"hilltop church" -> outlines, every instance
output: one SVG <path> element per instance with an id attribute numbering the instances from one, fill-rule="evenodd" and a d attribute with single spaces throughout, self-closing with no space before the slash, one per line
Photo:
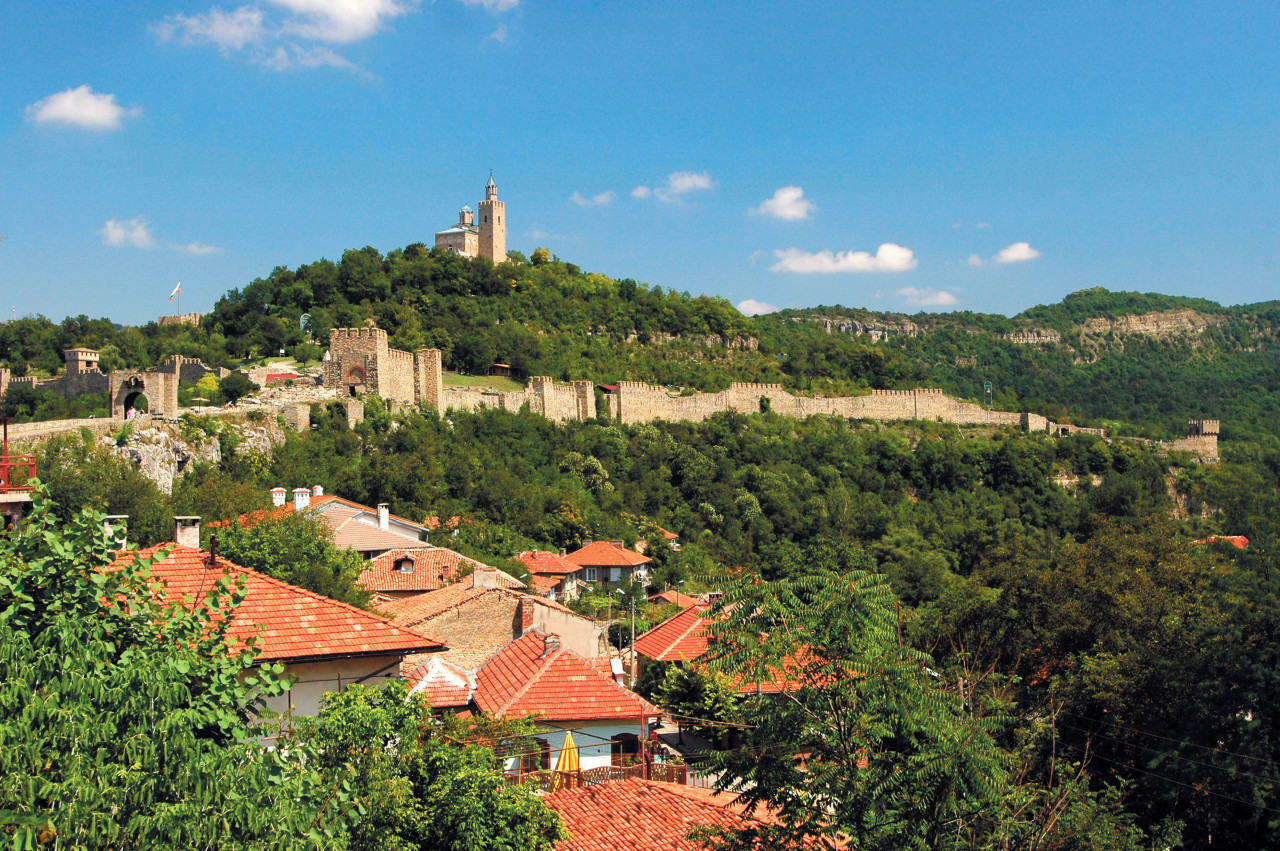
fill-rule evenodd
<path id="1" fill-rule="evenodd" d="M 470 206 L 464 206 L 460 212 L 458 222 L 446 230 L 436 233 L 435 238 L 436 247 L 449 249 L 468 257 L 485 256 L 497 263 L 506 261 L 506 237 L 505 204 L 498 199 L 496 184 L 491 172 L 485 188 L 485 200 L 479 203 L 480 216 L 478 225 Z"/>

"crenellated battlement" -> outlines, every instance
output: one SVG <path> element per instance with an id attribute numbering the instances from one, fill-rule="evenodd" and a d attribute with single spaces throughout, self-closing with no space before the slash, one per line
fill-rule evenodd
<path id="1" fill-rule="evenodd" d="M 387 331 L 376 327 L 366 326 L 355 328 L 335 328 L 330 331 L 331 346 L 334 340 L 366 339 L 387 340 Z"/>

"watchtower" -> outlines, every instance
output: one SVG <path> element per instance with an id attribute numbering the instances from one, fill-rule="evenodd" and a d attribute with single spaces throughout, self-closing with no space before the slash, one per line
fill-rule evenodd
<path id="1" fill-rule="evenodd" d="M 486 184 L 484 201 L 479 203 L 479 250 L 482 255 L 490 258 L 495 263 L 500 263 L 506 260 L 506 238 L 505 203 L 498 200 L 496 183 L 491 172 Z"/>
<path id="2" fill-rule="evenodd" d="M 99 351 L 78 347 L 65 350 L 65 367 L 67 376 L 76 376 L 91 373 L 98 373 Z"/>

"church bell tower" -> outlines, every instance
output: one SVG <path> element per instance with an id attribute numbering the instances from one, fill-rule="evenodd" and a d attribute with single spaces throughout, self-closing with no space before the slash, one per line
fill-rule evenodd
<path id="1" fill-rule="evenodd" d="M 485 190 L 485 198 L 479 205 L 479 253 L 490 258 L 495 263 L 500 263 L 506 260 L 506 237 L 505 204 L 497 198 L 497 187 L 491 172 Z"/>

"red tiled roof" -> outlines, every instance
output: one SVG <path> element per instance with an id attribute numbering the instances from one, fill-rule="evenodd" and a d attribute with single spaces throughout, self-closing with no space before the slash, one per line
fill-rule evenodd
<path id="1" fill-rule="evenodd" d="M 563 646 L 558 646 L 546 653 L 546 635 L 536 630 L 531 630 L 495 654 L 477 671 L 474 701 L 480 710 L 499 716 L 518 717 L 536 713 L 548 721 L 636 720 L 661 714 L 658 708 L 601 673 L 598 668 Z"/>
<path id="2" fill-rule="evenodd" d="M 263 660 L 304 661 L 310 659 L 444 650 L 444 643 L 413 630 L 394 625 L 382 617 L 255 572 L 219 558 L 214 568 L 206 564 L 209 554 L 196 548 L 175 546 L 164 561 L 152 564 L 152 577 L 162 585 L 171 599 L 190 594 L 198 600 L 217 580 L 229 574 L 243 579 L 247 591 L 244 601 L 234 613 L 229 635 L 239 643 L 257 634 Z M 134 557 L 134 552 L 122 552 L 115 557 L 117 566 Z M 142 556 L 153 556 L 165 543 L 138 552 Z"/>
<path id="3" fill-rule="evenodd" d="M 560 584 L 561 580 L 554 576 L 549 576 L 533 575 L 530 579 L 530 587 L 540 595 L 544 596 L 552 591 Z"/>
<path id="4" fill-rule="evenodd" d="M 488 593 L 505 593 L 532 599 L 538 603 L 582 617 L 566 607 L 544 597 L 521 594 L 519 590 L 525 587 L 499 570 L 498 575 L 517 582 L 517 588 L 503 586 L 475 587 L 470 583 L 474 575 L 454 585 L 379 604 L 378 609 L 398 623 L 412 627 L 459 607 Z"/>
<path id="5" fill-rule="evenodd" d="M 543 802 L 560 815 L 571 837 L 554 844 L 554 851 L 613 851 L 620 848 L 629 851 L 694 851 L 706 846 L 686 838 L 690 831 L 701 826 L 740 829 L 775 821 L 761 811 L 751 818 L 733 804 L 736 796 L 711 790 L 638 779 L 558 791 L 545 797 Z"/>
<path id="6" fill-rule="evenodd" d="M 565 575 L 575 573 L 581 570 L 581 566 L 554 552 L 546 551 L 526 551 L 517 555 L 515 559 L 525 564 L 532 574 L 548 574 Z"/>
<path id="7" fill-rule="evenodd" d="M 272 373 L 266 375 L 266 381 L 281 380 L 295 380 L 301 377 L 295 373 Z"/>
<path id="8" fill-rule="evenodd" d="M 647 598 L 649 602 L 672 604 L 676 605 L 683 609 L 699 604 L 700 600 L 695 597 L 685 595 L 675 590 L 670 590 L 652 595 Z"/>
<path id="9" fill-rule="evenodd" d="M 1193 546 L 1207 543 L 1226 542 L 1239 549 L 1247 549 L 1249 545 L 1249 539 L 1245 536 L 1213 535 L 1206 538 L 1191 542 Z"/>
<path id="10" fill-rule="evenodd" d="M 610 567 L 621 566 L 637 566 L 649 563 L 652 559 L 632 550 L 604 541 L 598 541 L 587 545 L 565 557 L 569 562 L 582 566 Z"/>
<path id="11" fill-rule="evenodd" d="M 708 609 L 707 604 L 695 603 L 635 639 L 636 653 L 659 662 L 692 661 L 707 651 L 708 643 L 705 633 L 707 622 L 701 615 Z"/>
<path id="12" fill-rule="evenodd" d="M 397 591 L 432 591 L 458 582 L 458 573 L 465 568 L 474 569 L 482 564 L 446 547 L 426 547 L 389 550 L 367 563 L 357 583 L 363 587 L 376 592 Z M 395 565 L 403 558 L 411 559 L 413 564 L 412 572 L 397 570 Z"/>
<path id="13" fill-rule="evenodd" d="M 679 535 L 668 530 L 660 526 L 655 527 L 664 535 L 665 539 L 669 541 L 678 539 Z"/>
<path id="14" fill-rule="evenodd" d="M 467 671 L 433 653 L 405 676 L 411 687 L 411 693 L 423 695 L 434 709 L 457 709 L 468 705 L 474 685 L 472 678 Z"/>

